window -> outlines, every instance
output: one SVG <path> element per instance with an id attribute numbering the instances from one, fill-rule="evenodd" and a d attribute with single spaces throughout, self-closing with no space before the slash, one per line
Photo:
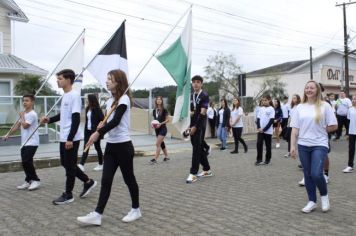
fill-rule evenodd
<path id="1" fill-rule="evenodd" d="M 10 96 L 11 94 L 11 82 L 9 81 L 0 81 L 0 99 L 0 103 L 11 103 L 11 98 L 7 98 L 1 97 L 2 96 Z"/>

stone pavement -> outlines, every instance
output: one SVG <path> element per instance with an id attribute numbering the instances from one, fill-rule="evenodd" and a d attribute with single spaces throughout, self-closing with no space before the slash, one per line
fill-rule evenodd
<path id="1" fill-rule="evenodd" d="M 323 214 L 319 208 L 311 214 L 303 214 L 300 210 L 307 202 L 305 188 L 296 186 L 303 174 L 297 167 L 298 161 L 283 157 L 287 145 L 283 142 L 280 149 L 273 149 L 272 164 L 268 166 L 254 166 L 256 151 L 254 143 L 250 143 L 248 153 L 233 155 L 226 151 L 213 150 L 209 159 L 214 175 L 191 184 L 185 184 L 191 161 L 191 151 L 172 154 L 170 163 L 162 163 L 162 157 L 157 165 L 148 165 L 149 157 L 135 158 L 135 173 L 140 189 L 140 201 L 143 217 L 137 221 L 127 224 L 121 222 L 121 218 L 130 210 L 131 201 L 120 172 L 116 174 L 110 199 L 105 210 L 101 227 L 82 225 L 76 221 L 76 217 L 86 214 L 94 209 L 99 195 L 100 185 L 85 199 L 78 198 L 82 185 L 78 180 L 74 190 L 75 201 L 69 205 L 61 206 L 53 206 L 50 202 L 64 190 L 64 171 L 62 167 L 41 169 L 37 171 L 42 181 L 42 188 L 33 192 L 16 190 L 16 186 L 22 182 L 24 177 L 23 172 L 1 173 L 0 192 L 1 209 L 0 214 L 0 235 L 201 235 L 356 235 L 356 223 L 355 219 L 356 209 L 356 190 L 355 186 L 356 174 L 344 174 L 340 171 L 345 167 L 347 156 L 347 145 L 345 140 L 332 144 L 329 191 L 331 202 L 331 211 Z M 86 164 L 88 176 L 100 181 L 101 173 L 92 171 L 94 163 Z"/>

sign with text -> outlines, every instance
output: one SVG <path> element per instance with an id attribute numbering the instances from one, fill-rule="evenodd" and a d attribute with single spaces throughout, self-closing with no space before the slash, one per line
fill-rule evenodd
<path id="1" fill-rule="evenodd" d="M 343 71 L 341 67 L 325 66 L 323 66 L 321 70 L 321 83 L 325 84 L 326 85 L 334 85 L 339 86 L 342 84 L 344 87 L 344 78 Z M 349 83 L 350 87 L 356 87 L 356 82 L 355 77 L 356 79 L 356 70 L 349 70 Z"/>

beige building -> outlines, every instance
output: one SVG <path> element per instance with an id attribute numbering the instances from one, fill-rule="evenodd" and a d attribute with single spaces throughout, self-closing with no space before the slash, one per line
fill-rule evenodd
<path id="1" fill-rule="evenodd" d="M 10 122 L 11 124 L 15 112 L 14 109 L 13 99 L 4 97 L 1 96 L 14 96 L 13 90 L 15 85 L 22 75 L 27 74 L 37 75 L 41 77 L 47 75 L 47 71 L 36 66 L 20 58 L 13 55 L 13 40 L 15 36 L 12 29 L 16 21 L 17 22 L 26 22 L 30 21 L 13 0 L 0 0 L 0 124 Z"/>

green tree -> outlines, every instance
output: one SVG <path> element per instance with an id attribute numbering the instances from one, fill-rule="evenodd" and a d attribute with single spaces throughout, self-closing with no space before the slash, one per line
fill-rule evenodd
<path id="1" fill-rule="evenodd" d="M 208 58 L 208 66 L 204 67 L 205 73 L 205 78 L 218 84 L 218 88 L 223 91 L 223 97 L 229 94 L 236 97 L 239 93 L 238 84 L 239 74 L 243 73 L 240 66 L 236 64 L 236 58 L 232 55 L 226 55 L 220 52 L 215 55 Z"/>
<path id="2" fill-rule="evenodd" d="M 280 76 L 278 75 L 273 75 L 264 80 L 260 87 L 260 89 L 256 96 L 253 98 L 255 105 L 263 96 L 268 95 L 269 95 L 273 98 L 277 98 L 281 100 L 287 93 L 285 89 L 286 83 L 280 81 Z"/>
<path id="3" fill-rule="evenodd" d="M 172 115 L 173 117 L 174 113 L 175 106 L 176 100 L 176 91 L 172 91 L 168 96 L 168 102 L 167 100 L 168 105 L 167 103 L 168 107 L 167 108 L 171 116 Z"/>
<path id="4" fill-rule="evenodd" d="M 44 81 L 40 76 L 26 74 L 17 82 L 14 88 L 14 91 L 15 95 L 33 94 L 37 93 L 36 92 L 41 86 Z M 46 96 L 53 95 L 58 95 L 56 91 L 52 89 L 51 85 L 47 82 L 40 91 L 38 95 Z"/>
<path id="5" fill-rule="evenodd" d="M 85 85 L 81 90 L 81 96 L 84 96 L 86 94 L 97 94 L 103 91 L 107 91 L 103 89 L 102 88 L 100 85 L 96 84 L 87 84 L 89 85 Z"/>
<path id="6" fill-rule="evenodd" d="M 132 91 L 133 97 L 138 98 L 145 98 L 149 97 L 149 91 L 145 89 L 143 90 L 134 90 Z"/>

